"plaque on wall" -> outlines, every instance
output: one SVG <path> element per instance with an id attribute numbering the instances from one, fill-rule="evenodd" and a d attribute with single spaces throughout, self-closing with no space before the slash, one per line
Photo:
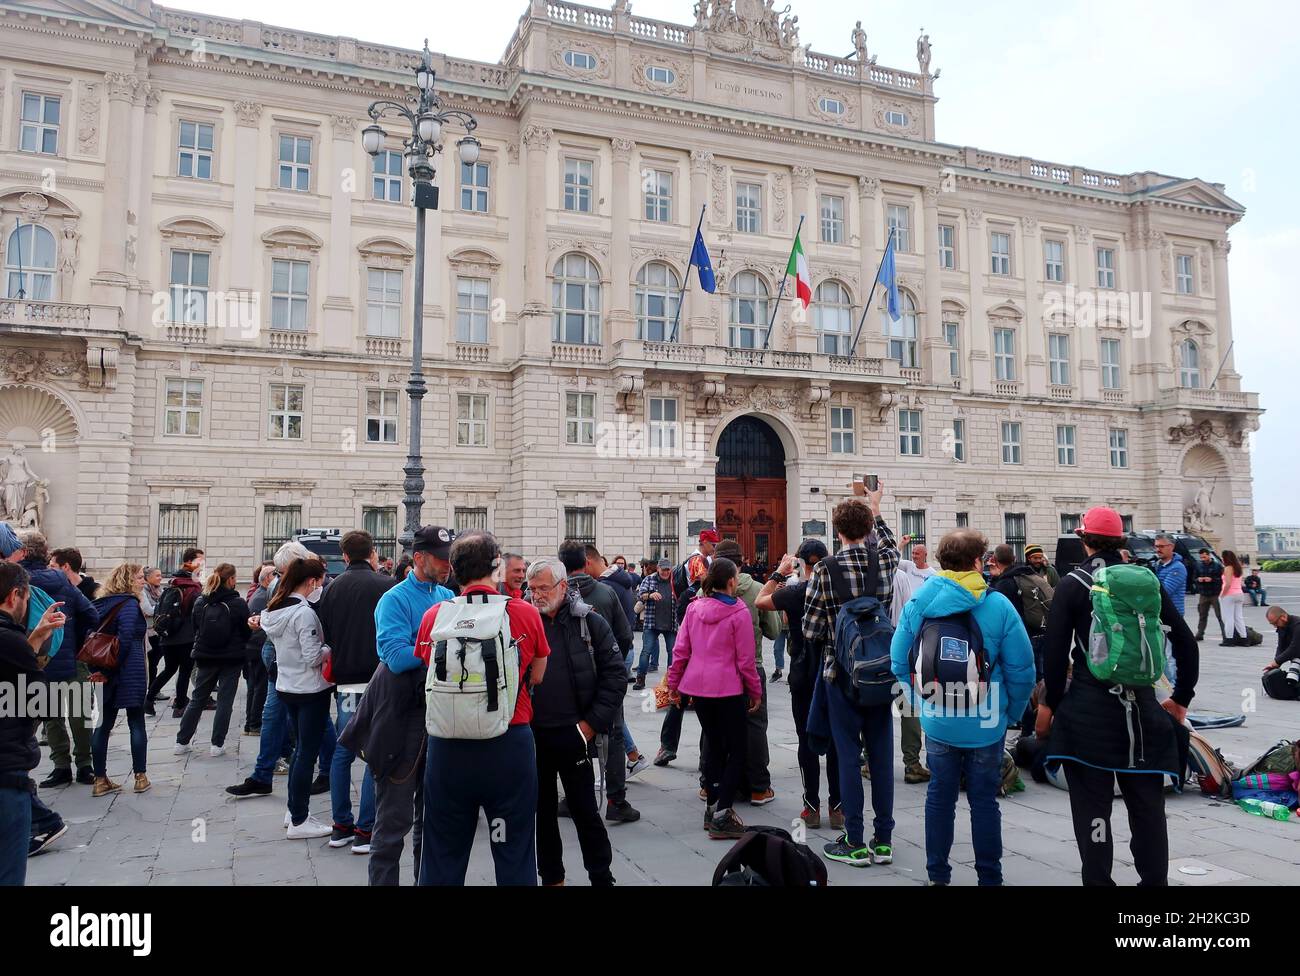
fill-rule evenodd
<path id="1" fill-rule="evenodd" d="M 700 532 L 712 528 L 714 523 L 710 520 L 693 520 L 688 523 L 688 535 L 692 537 L 698 536 Z"/>
<path id="2" fill-rule="evenodd" d="M 802 523 L 802 532 L 803 536 L 825 536 L 827 527 L 825 522 L 820 520 L 810 520 Z"/>

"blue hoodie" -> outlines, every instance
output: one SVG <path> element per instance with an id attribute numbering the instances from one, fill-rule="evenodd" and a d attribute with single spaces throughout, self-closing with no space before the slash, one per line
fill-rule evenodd
<path id="1" fill-rule="evenodd" d="M 377 652 L 380 659 L 391 672 L 398 673 L 424 666 L 424 662 L 414 655 L 415 641 L 423 616 L 429 608 L 440 602 L 455 598 L 451 590 L 434 582 L 420 582 L 412 569 L 402 581 L 384 592 L 375 609 Z"/>
<path id="2" fill-rule="evenodd" d="M 914 706 L 919 704 L 921 723 L 926 736 L 958 748 L 981 748 L 1003 740 L 1010 718 L 1022 716 L 1035 683 L 1035 666 L 1031 644 L 1023 623 L 1010 602 L 1000 593 L 988 591 L 978 573 L 959 574 L 978 591 L 978 597 L 968 586 L 943 573 L 930 578 L 919 588 L 903 610 L 891 646 L 892 669 Z M 990 684 L 987 700 L 994 709 L 993 715 L 946 715 L 913 695 L 908 660 L 912 644 L 925 619 L 946 616 L 970 610 L 980 628 L 990 667 Z"/>

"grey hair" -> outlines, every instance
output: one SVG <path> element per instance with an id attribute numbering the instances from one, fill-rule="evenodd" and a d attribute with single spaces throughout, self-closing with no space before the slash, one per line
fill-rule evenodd
<path id="1" fill-rule="evenodd" d="M 270 577 L 274 575 L 276 571 L 274 566 L 262 566 L 254 582 L 259 586 L 265 586 Z"/>
<path id="2" fill-rule="evenodd" d="M 276 552 L 273 558 L 275 570 L 283 576 L 295 559 L 312 559 L 318 557 L 299 542 L 290 541 L 283 544 Z"/>
<path id="3" fill-rule="evenodd" d="M 527 582 L 531 583 L 535 577 L 544 571 L 550 571 L 554 582 L 558 583 L 567 579 L 567 570 L 559 558 L 554 556 L 547 556 L 536 559 L 529 565 L 526 575 Z"/>

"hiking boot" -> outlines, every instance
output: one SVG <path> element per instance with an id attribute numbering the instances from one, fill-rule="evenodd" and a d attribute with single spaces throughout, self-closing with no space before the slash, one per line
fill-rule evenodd
<path id="1" fill-rule="evenodd" d="M 920 762 L 906 765 L 904 779 L 905 783 L 912 785 L 928 782 L 931 777 L 931 772 L 924 766 Z"/>
<path id="2" fill-rule="evenodd" d="M 332 848 L 340 848 L 351 844 L 356 833 L 355 828 L 351 825 L 345 825 L 333 824 L 328 846 Z"/>
<path id="3" fill-rule="evenodd" d="M 237 798 L 243 798 L 270 795 L 273 787 L 268 783 L 263 783 L 249 776 L 243 783 L 226 788 L 226 793 Z"/>
<path id="4" fill-rule="evenodd" d="M 823 846 L 823 854 L 827 859 L 857 867 L 869 867 L 872 863 L 872 857 L 870 848 L 865 846 L 855 848 L 848 843 L 847 836 L 843 835 L 838 839 Z"/>
<path id="5" fill-rule="evenodd" d="M 677 758 L 676 753 L 661 747 L 657 752 L 653 762 L 656 767 L 666 767 Z"/>
<path id="6" fill-rule="evenodd" d="M 750 805 L 761 806 L 771 802 L 775 799 L 775 793 L 770 787 L 763 791 L 755 791 L 750 794 Z"/>
<path id="7" fill-rule="evenodd" d="M 63 786 L 71 784 L 73 781 L 72 771 L 70 767 L 64 768 L 56 768 L 39 784 L 40 788 L 51 788 Z"/>
<path id="8" fill-rule="evenodd" d="M 145 793 L 150 790 L 152 785 L 145 773 L 136 773 L 134 776 L 134 786 L 133 791 L 137 794 Z"/>
<path id="9" fill-rule="evenodd" d="M 121 788 L 120 784 L 114 783 L 105 776 L 95 778 L 92 789 L 92 797 L 101 797 L 113 793 L 120 792 Z"/>
<path id="10" fill-rule="evenodd" d="M 93 785 L 96 780 L 92 767 L 88 766 L 83 766 L 78 769 L 75 778 L 76 783 L 84 785 Z"/>
<path id="11" fill-rule="evenodd" d="M 882 843 L 873 837 L 869 845 L 868 845 L 873 863 L 885 865 L 892 863 L 893 857 L 892 845 L 886 843 Z"/>
<path id="12" fill-rule="evenodd" d="M 844 830 L 844 814 L 841 806 L 837 805 L 829 809 L 829 825 L 831 829 L 840 830 Z"/>
<path id="13" fill-rule="evenodd" d="M 610 801 L 607 805 L 605 820 L 612 823 L 629 823 L 639 821 L 641 814 L 625 800 Z"/>
<path id="14" fill-rule="evenodd" d="M 645 690 L 645 682 L 644 678 L 639 676 L 633 683 L 632 688 L 635 691 Z"/>
<path id="15" fill-rule="evenodd" d="M 729 840 L 734 840 L 744 835 L 746 829 L 743 823 L 733 810 L 725 810 L 718 813 L 712 818 L 708 831 L 710 839 Z"/>
<path id="16" fill-rule="evenodd" d="M 819 829 L 821 825 L 821 819 L 819 810 L 806 804 L 800 814 L 800 818 L 807 829 Z"/>

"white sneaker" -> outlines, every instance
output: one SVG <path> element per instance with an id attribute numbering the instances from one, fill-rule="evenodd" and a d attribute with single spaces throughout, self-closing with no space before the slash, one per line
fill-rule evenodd
<path id="1" fill-rule="evenodd" d="M 332 832 L 332 827 L 318 821 L 313 817 L 309 815 L 301 824 L 295 825 L 290 824 L 286 832 L 287 839 L 311 839 L 329 836 Z"/>
<path id="2" fill-rule="evenodd" d="M 187 744 L 176 743 L 173 750 L 173 754 L 179 756 L 189 754 L 192 750 L 191 745 Z"/>
<path id="3" fill-rule="evenodd" d="M 630 779 L 634 777 L 649 766 L 650 762 L 643 753 L 636 760 L 628 763 L 627 768 L 626 778 Z"/>
<path id="4" fill-rule="evenodd" d="M 226 753 L 226 748 L 223 746 L 211 745 L 209 751 L 210 757 L 223 757 Z"/>
<path id="5" fill-rule="evenodd" d="M 292 822 L 291 813 L 286 810 L 284 818 L 284 825 L 286 828 L 291 826 Z"/>

